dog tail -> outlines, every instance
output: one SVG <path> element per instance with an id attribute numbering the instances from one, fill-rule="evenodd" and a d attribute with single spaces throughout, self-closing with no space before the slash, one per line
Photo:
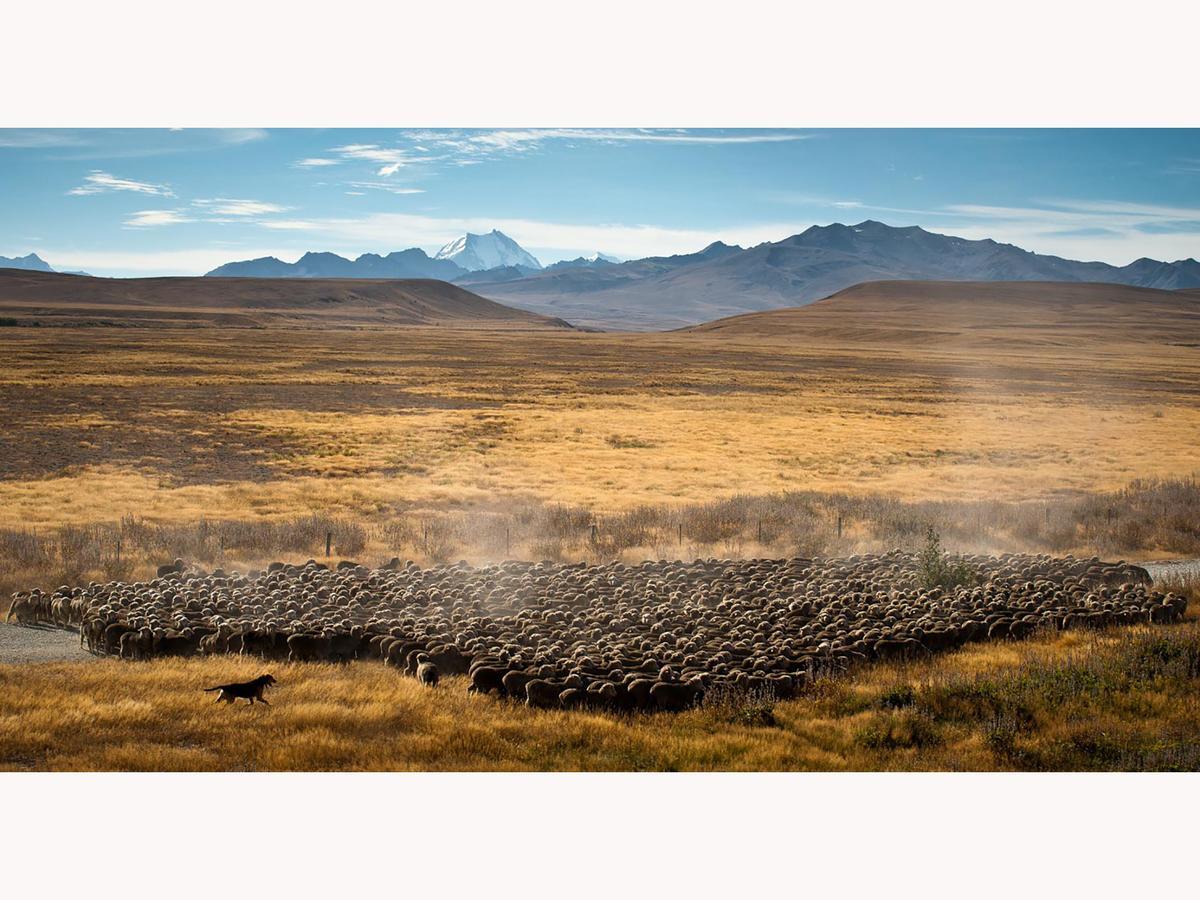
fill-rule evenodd
<path id="1" fill-rule="evenodd" d="M 222 690 L 224 686 L 217 686 L 203 689 L 204 692 L 212 692 Z"/>

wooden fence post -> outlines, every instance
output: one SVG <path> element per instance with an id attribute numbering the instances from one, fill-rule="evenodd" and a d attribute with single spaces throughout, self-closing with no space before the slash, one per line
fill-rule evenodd
<path id="1" fill-rule="evenodd" d="M 837 535 L 839 539 L 842 537 L 843 527 L 843 519 L 841 514 L 839 513 L 837 517 Z"/>
<path id="2" fill-rule="evenodd" d="M 325 546 L 325 556 L 328 558 L 331 554 L 331 550 L 332 532 L 327 531 Z"/>

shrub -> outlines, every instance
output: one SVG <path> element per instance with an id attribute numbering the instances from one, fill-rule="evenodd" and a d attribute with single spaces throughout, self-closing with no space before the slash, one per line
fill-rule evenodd
<path id="1" fill-rule="evenodd" d="M 947 590 L 952 590 L 957 587 L 975 585 L 978 581 L 978 575 L 972 568 L 961 561 L 955 561 L 942 551 L 939 535 L 932 525 L 928 525 L 926 536 L 926 543 L 918 557 L 918 578 L 921 586 L 927 589 L 938 587 Z"/>

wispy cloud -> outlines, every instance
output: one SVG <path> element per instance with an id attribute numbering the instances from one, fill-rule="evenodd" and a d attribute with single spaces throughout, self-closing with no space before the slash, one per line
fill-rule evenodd
<path id="1" fill-rule="evenodd" d="M 397 145 L 387 146 L 378 143 L 346 145 L 330 148 L 325 155 L 299 160 L 294 164 L 301 167 L 322 167 L 355 160 L 378 164 L 375 175 L 387 178 L 406 167 L 421 163 L 441 163 L 457 166 L 475 165 L 489 158 L 530 152 L 549 142 L 602 142 L 612 144 L 635 142 L 706 145 L 776 143 L 806 140 L 816 135 L 791 131 L 688 130 L 680 129 L 606 129 L 549 128 L 545 129 L 439 130 L 419 130 L 399 132 Z"/>
<path id="2" fill-rule="evenodd" d="M 0 148 L 29 149 L 71 147 L 83 146 L 87 143 L 83 138 L 73 132 L 52 130 L 38 131 L 6 130 L 0 130 Z"/>
<path id="3" fill-rule="evenodd" d="M 1165 170 L 1166 174 L 1179 175 L 1195 175 L 1200 174 L 1200 159 L 1189 159 L 1185 158 L 1176 160 Z"/>
<path id="4" fill-rule="evenodd" d="M 805 140 L 815 136 L 809 133 L 776 131 L 772 132 L 714 131 L 693 131 L 678 129 L 604 129 L 552 128 L 548 129 L 500 129 L 477 132 L 409 132 L 408 136 L 427 144 L 460 150 L 473 148 L 485 150 L 510 151 L 523 151 L 547 141 L 597 141 L 609 143 L 646 142 L 681 144 L 745 144 L 791 142 Z"/>
<path id="5" fill-rule="evenodd" d="M 209 213 L 219 216 L 253 217 L 290 211 L 292 207 L 254 200 L 219 198 L 214 199 L 197 199 L 192 201 L 193 205 Z"/>
<path id="6" fill-rule="evenodd" d="M 333 148 L 329 151 L 347 160 L 360 160 L 382 164 L 376 171 L 376 175 L 383 177 L 395 174 L 399 169 L 417 162 L 428 161 L 428 157 L 418 155 L 406 148 L 386 147 L 375 144 L 353 144 Z"/>
<path id="7" fill-rule="evenodd" d="M 94 170 L 84 178 L 84 184 L 70 190 L 67 194 L 81 196 L 116 191 L 124 191 L 168 197 L 175 197 L 169 186 L 120 178 L 103 171 Z"/>
<path id="8" fill-rule="evenodd" d="M 424 189 L 384 182 L 352 181 L 347 183 L 348 186 L 366 188 L 383 191 L 399 195 L 409 195 L 426 193 Z"/>
<path id="9" fill-rule="evenodd" d="M 187 211 L 183 209 L 162 209 L 158 210 L 143 210 L 132 213 L 124 223 L 126 227 L 137 228 L 158 227 L 192 222 L 196 220 L 187 215 Z"/>

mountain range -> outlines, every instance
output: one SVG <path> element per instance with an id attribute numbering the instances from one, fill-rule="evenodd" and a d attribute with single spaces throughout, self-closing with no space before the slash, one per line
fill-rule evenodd
<path id="1" fill-rule="evenodd" d="M 1200 287 L 1200 263 L 1193 259 L 1167 263 L 1143 258 L 1123 267 L 1097 262 L 1081 262 L 1035 253 L 989 239 L 973 240 L 933 233 L 919 227 L 895 227 L 871 220 L 852 225 L 815 226 L 780 241 L 744 248 L 716 242 L 698 253 L 641 259 L 608 266 L 553 268 L 523 278 L 488 281 L 478 276 L 471 283 L 474 291 L 495 300 L 594 327 L 643 330 L 688 326 L 742 313 L 805 305 L 862 282 L 889 280 L 1098 282 L 1171 290 Z"/>
<path id="2" fill-rule="evenodd" d="M 501 232 L 464 235 L 431 257 L 416 248 L 386 255 L 364 254 L 353 261 L 330 253 L 309 253 L 290 265 L 272 257 L 221 266 L 209 275 L 263 277 L 388 278 L 433 278 L 455 282 L 494 300 L 591 327 L 642 330 L 683 327 L 743 313 L 804 305 L 859 283 L 884 280 L 1047 281 L 1118 284 L 1171 290 L 1200 287 L 1200 265 L 1193 258 L 1169 263 L 1144 258 L 1122 267 L 1099 262 L 1081 262 L 1033 252 L 989 239 L 974 240 L 934 233 L 919 227 L 895 227 L 871 220 L 852 225 L 815 226 L 779 241 L 746 248 L 718 241 L 695 253 L 621 261 L 599 253 L 542 267 L 538 260 Z"/>

